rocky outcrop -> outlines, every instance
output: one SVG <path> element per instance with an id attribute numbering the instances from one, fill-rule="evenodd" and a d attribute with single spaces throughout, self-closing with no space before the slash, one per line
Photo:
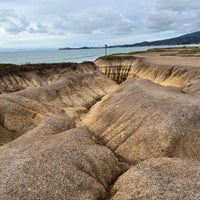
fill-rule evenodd
<path id="1" fill-rule="evenodd" d="M 132 56 L 108 56 L 106 57 L 102 57 L 97 59 L 95 62 L 98 67 L 102 73 L 103 73 L 108 77 L 114 81 L 119 84 L 126 80 L 128 77 L 131 69 L 137 62 L 136 58 L 135 58 Z"/>
<path id="2" fill-rule="evenodd" d="M 0 93 L 4 93 L 13 92 L 25 89 L 29 87 L 37 87 L 47 85 L 54 81 L 63 76 L 75 74 L 88 74 L 92 73 L 97 70 L 95 65 L 91 62 L 84 62 L 80 64 L 74 63 L 68 63 L 46 64 L 37 64 L 17 65 L 1 64 L 0 67 Z"/>
<path id="3" fill-rule="evenodd" d="M 124 174 L 117 180 L 112 189 L 110 200 L 141 200 L 154 199 L 177 200 L 200 199 L 200 177 L 199 173 L 200 169 L 200 162 L 192 160 L 184 160 L 176 158 L 160 158 L 158 159 L 153 159 L 140 164 L 133 167 Z"/>
<path id="4" fill-rule="evenodd" d="M 20 199 L 38 199 L 42 200 L 51 199 L 69 199 L 73 200 L 84 199 L 102 199 L 106 197 L 109 184 L 113 182 L 119 175 L 121 172 L 120 166 L 117 160 L 111 151 L 104 147 L 96 144 L 89 131 L 86 127 L 80 128 L 75 128 L 75 122 L 64 114 L 60 114 L 48 118 L 36 128 L 32 130 L 6 146 L 0 148 L 0 161 L 1 159 L 0 170 L 1 179 L 0 184 L 0 193 L 1 199 L 7 199 L 11 200 Z"/>
<path id="5" fill-rule="evenodd" d="M 5 91 L 10 93 L 5 93 L 0 95 L 0 142 L 2 146 L 0 149 L 0 174 L 1 178 L 0 185 L 0 198 L 5 200 L 24 199 L 84 199 L 104 199 L 108 194 L 109 187 L 117 178 L 122 172 L 121 165 L 111 150 L 101 145 L 99 140 L 96 139 L 87 127 L 78 127 L 82 116 L 96 103 L 104 96 L 117 86 L 114 82 L 106 78 L 99 72 L 93 63 L 84 64 L 65 64 L 67 67 L 63 69 L 58 68 L 43 69 L 47 74 L 40 74 L 37 79 L 31 80 L 37 85 L 24 85 L 25 89 L 17 92 L 13 92 L 13 86 L 18 84 L 19 88 L 24 89 L 20 86 L 21 81 L 17 83 L 8 81 L 8 89 Z M 38 70 L 26 72 L 26 77 L 34 78 L 33 74 Z M 51 75 L 56 77 L 50 81 L 42 81 L 51 79 Z M 51 74 L 48 70 L 52 70 L 57 72 Z M 71 67 L 75 65 L 76 69 Z M 7 75 L 1 78 L 5 79 Z"/>
<path id="6" fill-rule="evenodd" d="M 66 75 L 61 76 L 47 85 L 38 87 L 29 87 L 26 89 L 18 92 L 6 94 L 1 94 L 0 99 L 0 128 L 2 129 L 2 133 L 0 137 L 0 144 L 2 145 L 12 140 L 37 126 L 47 117 L 62 110 L 63 110 L 77 122 L 81 119 L 81 115 L 87 112 L 89 108 L 102 98 L 106 94 L 112 90 L 116 86 L 113 82 L 108 79 L 104 78 L 102 74 L 97 71 L 95 65 L 90 63 L 85 69 L 85 64 L 78 67 L 78 71 L 76 75 L 74 74 Z M 88 71 L 89 67 L 92 70 Z M 73 69 L 67 69 L 70 70 L 75 70 Z"/>
<path id="7" fill-rule="evenodd" d="M 114 66 L 105 67 L 105 61 L 100 58 L 95 62 L 101 67 L 99 61 L 103 62 L 101 71 L 118 83 L 123 83 L 119 85 L 104 76 L 94 63 L 88 62 L 77 64 L 70 63 L 17 66 L 6 66 L 0 69 L 0 169 L 0 199 L 7 200 L 23 199 L 28 200 L 32 199 L 95 200 L 105 199 L 110 200 L 128 200 L 170 199 L 177 200 L 200 199 L 199 191 L 200 173 L 199 165 L 200 155 L 199 147 L 200 143 L 200 106 L 199 68 L 197 62 L 195 67 L 189 62 L 184 66 L 171 66 L 166 64 L 177 59 L 182 63 L 182 58 L 175 58 L 168 60 L 163 58 L 162 63 L 156 57 L 139 55 L 135 56 L 131 55 L 125 58 L 118 56 L 117 60 L 108 61 Z"/>
<path id="8" fill-rule="evenodd" d="M 85 117 L 83 124 L 88 126 L 94 133 L 98 137 L 102 139 L 105 143 L 116 155 L 133 164 L 140 162 L 147 159 L 166 156 L 171 157 L 183 157 L 199 159 L 200 151 L 199 152 L 200 136 L 200 119 L 199 94 L 188 94 L 182 93 L 178 88 L 165 87 L 159 86 L 149 81 L 133 78 L 135 79 L 129 79 L 122 84 L 114 91 L 103 98 L 102 101 L 96 104 Z"/>
<path id="9" fill-rule="evenodd" d="M 121 56 L 111 56 L 99 58 L 95 62 L 99 68 L 105 75 L 113 80 L 119 84 L 126 80 L 128 78 L 136 77 L 149 80 L 157 84 L 165 86 L 172 86 L 176 87 L 181 88 L 183 92 L 189 92 L 200 91 L 200 67 L 190 67 L 179 64 L 174 63 L 164 64 L 164 65 L 156 63 L 152 63 L 142 57 L 138 56 L 125 56 Z M 163 57 L 155 58 L 157 59 L 163 60 Z"/>

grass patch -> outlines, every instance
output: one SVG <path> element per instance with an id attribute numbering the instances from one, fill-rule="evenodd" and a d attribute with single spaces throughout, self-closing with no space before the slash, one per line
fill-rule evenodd
<path id="1" fill-rule="evenodd" d="M 188 49 L 179 51 L 180 54 L 195 54 L 200 53 L 200 49 L 198 48 L 194 48 L 192 49 Z"/>
<path id="2" fill-rule="evenodd" d="M 131 56 L 144 53 L 152 52 L 163 53 L 159 55 L 162 56 L 180 56 L 191 57 L 195 55 L 196 54 L 200 53 L 200 47 L 190 47 L 185 46 L 181 47 L 177 47 L 161 48 L 154 48 L 143 51 L 135 51 L 127 53 L 118 53 L 112 54 L 105 56 L 99 57 L 108 60 L 114 60 L 119 59 L 117 60 L 124 59 L 128 59 L 132 58 Z M 195 57 L 199 57 L 200 55 L 196 55 Z"/>
<path id="3" fill-rule="evenodd" d="M 108 61 L 115 60 L 119 60 L 128 59 L 132 58 L 132 56 L 128 54 L 110 54 L 112 55 L 103 56 L 97 59 L 104 59 Z"/>
<path id="4" fill-rule="evenodd" d="M 168 49 L 160 48 L 151 48 L 153 49 L 148 49 L 147 52 L 166 52 L 167 50 Z"/>
<path id="5" fill-rule="evenodd" d="M 148 51 L 135 51 L 133 52 L 129 52 L 128 54 L 134 55 L 142 53 L 146 53 Z"/>
<path id="6" fill-rule="evenodd" d="M 160 54 L 160 56 L 177 56 L 179 54 L 175 53 L 163 53 L 165 54 Z"/>

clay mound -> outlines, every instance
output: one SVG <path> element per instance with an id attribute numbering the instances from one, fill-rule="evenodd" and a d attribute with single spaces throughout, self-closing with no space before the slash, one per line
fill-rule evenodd
<path id="1" fill-rule="evenodd" d="M 175 200 L 179 200 L 200 199 L 200 162 L 192 160 L 183 160 L 176 158 L 161 158 L 157 159 L 154 159 L 140 164 L 133 167 L 120 177 L 115 183 L 112 189 L 111 196 L 110 200 L 140 200 L 159 199 L 168 200 L 166 199 Z"/>
<path id="2" fill-rule="evenodd" d="M 83 122 L 83 124 L 88 126 L 93 131 L 95 135 L 103 140 L 108 147 L 120 157 L 131 163 L 135 163 L 154 157 L 162 157 L 164 156 L 171 157 L 175 156 L 180 157 L 186 157 L 200 159 L 200 151 L 199 147 L 200 143 L 200 119 L 199 94 L 185 94 L 175 88 L 163 87 L 146 80 L 136 79 L 128 79 L 115 90 L 102 99 L 102 101 L 96 104 L 90 111 Z"/>
<path id="3" fill-rule="evenodd" d="M 0 183 L 0 193 L 1 199 L 7 200 L 24 199 L 38 199 L 42 200 L 51 199 L 69 199 L 73 200 L 84 199 L 92 200 L 103 199 L 107 196 L 107 191 L 110 183 L 111 183 L 118 177 L 121 172 L 118 161 L 110 150 L 102 146 L 95 144 L 95 140 L 91 135 L 89 131 L 86 127 L 80 128 L 73 128 L 75 124 L 69 117 L 64 114 L 58 114 L 47 119 L 39 126 L 12 142 L 0 148 L 0 174 L 1 178 Z"/>

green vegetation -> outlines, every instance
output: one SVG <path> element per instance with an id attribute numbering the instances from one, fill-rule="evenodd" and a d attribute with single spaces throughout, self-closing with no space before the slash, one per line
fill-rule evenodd
<path id="1" fill-rule="evenodd" d="M 159 55 L 162 56 L 177 56 L 192 57 L 192 56 L 199 57 L 200 55 L 199 56 L 200 52 L 200 48 L 198 47 L 184 47 L 186 46 L 179 48 L 175 48 L 172 50 L 177 50 L 172 53 L 166 53 Z"/>
<path id="2" fill-rule="evenodd" d="M 77 64 L 75 63 L 50 63 L 52 64 L 45 63 L 31 64 L 27 63 L 23 65 L 5 64 L 0 64 L 0 77 L 13 74 L 21 76 L 22 74 L 22 72 L 26 72 L 35 71 L 39 73 L 41 73 L 45 72 L 46 69 L 56 69 L 68 67 L 74 70 L 77 68 Z"/>
<path id="3" fill-rule="evenodd" d="M 105 59 L 106 60 L 110 60 L 108 61 L 119 59 L 117 60 L 125 59 L 129 59 L 133 57 L 129 54 L 112 54 L 110 55 L 99 57 Z"/>
<path id="4" fill-rule="evenodd" d="M 175 56 L 194 57 L 200 57 L 200 47 L 189 47 L 185 46 L 183 47 L 178 47 L 160 48 L 155 48 L 149 49 L 145 51 L 137 51 L 126 53 L 118 53 L 105 56 L 101 57 L 102 58 L 107 60 L 120 59 L 130 59 L 134 55 L 151 52 L 156 52 L 161 53 L 160 56 Z"/>
<path id="5" fill-rule="evenodd" d="M 148 51 L 133 51 L 135 52 L 130 52 L 127 54 L 135 55 L 141 53 L 146 53 Z"/>
<path id="6" fill-rule="evenodd" d="M 169 49 L 159 48 L 151 48 L 153 49 L 148 49 L 147 52 L 165 52 Z"/>
<path id="7" fill-rule="evenodd" d="M 175 53 L 165 53 L 163 54 L 159 55 L 161 56 L 177 56 L 179 54 Z"/>

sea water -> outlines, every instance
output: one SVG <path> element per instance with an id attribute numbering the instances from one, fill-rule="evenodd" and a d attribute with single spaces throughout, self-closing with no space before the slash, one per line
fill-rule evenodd
<path id="1" fill-rule="evenodd" d="M 70 62 L 74 62 L 93 61 L 99 57 L 105 55 L 105 49 L 103 48 L 101 49 L 87 49 L 65 50 L 50 50 L 30 51 L 26 51 L 4 52 L 0 52 L 0 63 L 25 64 L 32 63 L 53 63 Z M 107 50 L 107 54 L 122 53 L 126 53 L 136 51 L 143 51 L 155 47 L 149 46 L 147 47 L 140 47 L 118 48 L 108 48 Z M 168 47 L 170 46 L 156 46 L 156 49 L 157 48 L 161 48 Z"/>

